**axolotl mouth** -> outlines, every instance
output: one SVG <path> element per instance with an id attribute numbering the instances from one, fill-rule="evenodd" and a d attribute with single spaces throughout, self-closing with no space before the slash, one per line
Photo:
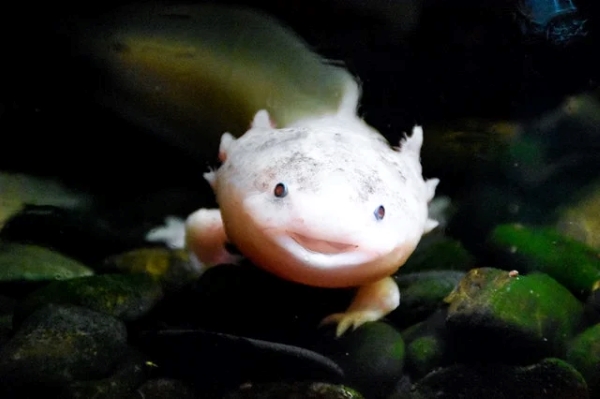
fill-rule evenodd
<path id="1" fill-rule="evenodd" d="M 285 279 L 314 286 L 325 287 L 344 287 L 359 286 L 365 283 L 375 281 L 393 273 L 402 259 L 402 254 L 394 248 L 388 249 L 384 246 L 376 245 L 378 240 L 370 240 L 357 234 L 325 234 L 318 232 L 314 235 L 305 229 L 301 232 L 294 230 L 285 229 L 277 230 L 269 230 L 261 239 L 257 237 L 261 244 L 258 248 L 264 249 L 264 252 L 250 253 L 250 258 L 258 265 Z M 400 252 L 406 252 L 403 247 L 399 247 Z"/>
<path id="2" fill-rule="evenodd" d="M 303 235 L 297 233 L 287 232 L 292 239 L 299 245 L 308 251 L 316 253 L 327 254 L 331 255 L 343 253 L 355 250 L 359 247 L 357 245 L 313 238 Z"/>
<path id="3" fill-rule="evenodd" d="M 306 267 L 321 269 L 325 269 L 354 267 L 375 260 L 379 255 L 376 251 L 365 250 L 362 246 L 349 242 L 344 242 L 340 240 L 331 240 L 320 237 L 317 238 L 302 234 L 292 231 L 287 230 L 275 236 L 275 241 L 279 247 L 283 249 L 290 255 L 299 261 Z"/>

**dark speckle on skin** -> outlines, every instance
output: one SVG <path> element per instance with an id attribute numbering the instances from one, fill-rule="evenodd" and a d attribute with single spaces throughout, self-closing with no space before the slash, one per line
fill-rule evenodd
<path id="1" fill-rule="evenodd" d="M 314 168 L 319 167 L 319 162 L 313 157 L 308 156 L 300 151 L 295 151 L 292 155 L 287 161 L 290 167 L 295 167 L 299 165 L 308 165 Z"/>
<path id="2" fill-rule="evenodd" d="M 359 186 L 357 191 L 357 195 L 360 201 L 366 202 L 370 196 L 376 193 L 378 187 L 380 187 L 383 183 L 378 175 L 375 171 L 370 170 L 366 170 L 359 167 L 355 167 L 353 172 L 355 176 L 357 176 L 359 182 Z"/>
<path id="3" fill-rule="evenodd" d="M 387 165 L 388 165 L 388 167 L 397 171 L 400 178 L 403 182 L 406 182 L 406 178 L 402 172 L 402 169 L 399 162 L 395 159 L 382 156 L 381 157 L 381 161 Z"/>
<path id="4" fill-rule="evenodd" d="M 254 151 L 259 152 L 271 149 L 274 146 L 285 146 L 292 142 L 305 138 L 308 134 L 307 130 L 289 131 L 291 132 L 283 131 L 288 129 L 281 129 L 283 130 L 278 132 L 277 136 L 272 137 L 264 141 L 256 143 L 254 147 Z"/>
<path id="5" fill-rule="evenodd" d="M 268 194 L 274 206 L 281 207 L 292 206 L 295 192 L 318 193 L 329 188 L 322 185 L 329 184 L 331 175 L 335 175 L 346 180 L 351 191 L 346 200 L 365 203 L 378 198 L 391 211 L 398 208 L 398 196 L 392 194 L 398 190 L 397 183 L 406 182 L 407 178 L 403 173 L 404 164 L 397 153 L 392 151 L 387 141 L 376 136 L 362 136 L 336 131 L 326 134 L 305 128 L 294 128 L 269 131 L 257 131 L 240 141 L 240 157 L 246 160 L 238 165 L 228 161 L 234 170 L 240 169 L 240 173 L 252 173 L 251 181 L 255 189 Z M 286 198 L 277 198 L 272 195 L 274 186 L 281 181 L 289 186 L 291 201 Z M 248 159 L 243 157 L 251 153 L 250 163 L 245 163 Z M 262 160 L 251 167 L 253 159 Z"/>
<path id="6" fill-rule="evenodd" d="M 299 151 L 294 151 L 291 156 L 281 159 L 276 166 L 277 170 L 290 175 L 290 176 L 294 176 L 294 180 L 296 184 L 296 190 L 303 191 L 310 189 L 314 189 L 314 177 L 322 167 L 322 162 L 317 161 L 317 159 Z"/>

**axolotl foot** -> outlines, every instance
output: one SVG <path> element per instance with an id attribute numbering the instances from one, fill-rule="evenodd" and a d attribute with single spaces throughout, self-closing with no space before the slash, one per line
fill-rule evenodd
<path id="1" fill-rule="evenodd" d="M 217 209 L 200 209 L 190 215 L 186 221 L 186 248 L 192 252 L 205 267 L 209 267 L 220 264 L 236 264 L 240 262 L 242 258 L 240 255 L 233 254 L 227 251 L 227 238 L 224 229 L 220 211 Z"/>
<path id="2" fill-rule="evenodd" d="M 353 301 L 349 307 L 345 312 L 333 314 L 328 316 L 322 320 L 321 325 L 332 324 L 337 323 L 336 334 L 337 337 L 341 336 L 350 328 L 355 329 L 367 322 L 379 320 L 398 307 L 400 303 L 400 294 L 398 286 L 390 276 L 373 283 L 360 287 Z"/>

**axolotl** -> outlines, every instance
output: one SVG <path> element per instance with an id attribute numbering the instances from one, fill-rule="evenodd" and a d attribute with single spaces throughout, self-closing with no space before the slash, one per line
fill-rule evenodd
<path id="1" fill-rule="evenodd" d="M 186 245 L 205 266 L 240 262 L 241 256 L 227 252 L 227 244 L 233 244 L 242 255 L 258 266 L 284 279 L 316 287 L 358 287 L 355 297 L 347 310 L 325 317 L 323 324 L 337 323 L 336 334 L 340 336 L 351 327 L 356 328 L 366 322 L 379 320 L 400 305 L 400 292 L 391 275 L 402 266 L 418 244 L 422 235 L 436 227 L 438 223 L 428 217 L 428 204 L 433 198 L 439 179 L 423 179 L 420 158 L 424 130 L 415 125 L 410 136 L 402 138 L 398 147 L 392 147 L 384 137 L 356 114 L 358 99 L 350 96 L 336 113 L 303 119 L 283 128 L 275 128 L 266 109 L 256 113 L 249 130 L 237 139 L 229 133 L 222 134 L 219 151 L 220 167 L 204 174 L 216 194 L 219 209 L 201 209 L 191 214 L 186 221 Z"/>

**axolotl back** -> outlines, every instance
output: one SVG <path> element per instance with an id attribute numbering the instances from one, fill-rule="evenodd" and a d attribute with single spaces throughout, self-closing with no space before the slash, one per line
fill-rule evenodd
<path id="1" fill-rule="evenodd" d="M 282 278 L 304 284 L 323 287 L 359 287 L 356 297 L 347 311 L 327 317 L 324 322 L 338 322 L 338 334 L 342 334 L 347 328 L 381 318 L 399 305 L 398 287 L 389 276 L 404 264 L 417 245 L 422 235 L 435 227 L 438 223 L 428 218 L 428 203 L 434 196 L 437 179 L 423 180 L 419 155 L 424 135 L 421 127 L 415 125 L 412 135 L 402 140 L 399 147 L 391 147 L 385 138 L 354 114 L 341 113 L 302 120 L 288 127 L 277 129 L 272 126 L 267 111 L 257 112 L 250 129 L 238 139 L 227 133 L 222 136 L 219 154 L 222 164 L 218 170 L 204 174 L 216 193 L 219 210 L 202 209 L 189 216 L 187 223 L 187 245 L 205 265 L 236 262 L 240 259 L 224 250 L 227 242 L 236 246 L 242 254 L 258 266 Z"/>

